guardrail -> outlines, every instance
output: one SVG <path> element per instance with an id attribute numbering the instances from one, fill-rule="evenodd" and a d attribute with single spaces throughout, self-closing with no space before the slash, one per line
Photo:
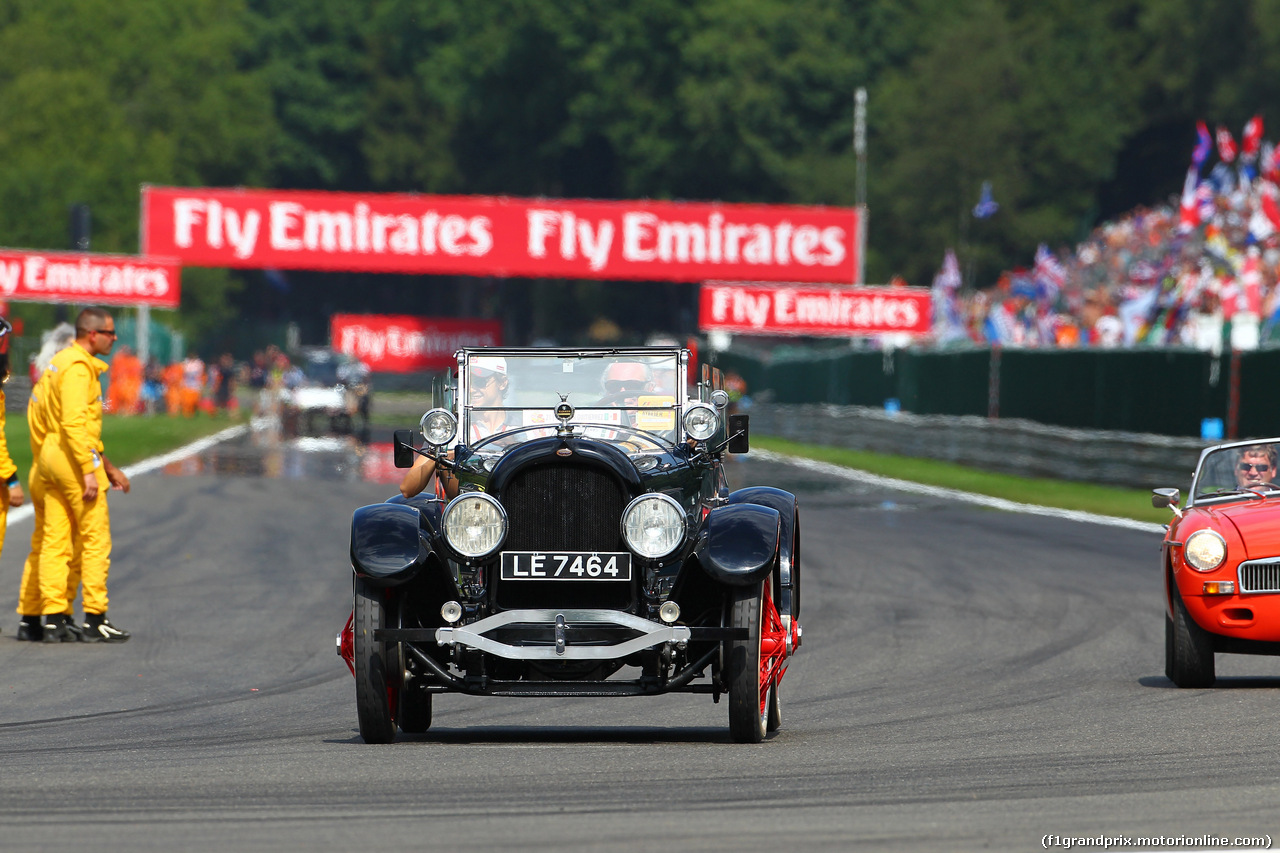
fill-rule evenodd
<path id="1" fill-rule="evenodd" d="M 1201 450 L 1212 441 L 1139 433 L 1067 429 L 1019 419 L 991 419 L 973 416 L 918 415 L 869 407 L 820 404 L 756 404 L 747 409 L 752 435 L 773 436 L 800 442 L 950 462 L 990 471 L 1029 477 L 1044 477 L 1142 489 L 1173 486 L 1186 490 Z"/>

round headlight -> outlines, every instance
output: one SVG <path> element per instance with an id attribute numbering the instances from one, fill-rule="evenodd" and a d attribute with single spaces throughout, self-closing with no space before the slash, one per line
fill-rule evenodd
<path id="1" fill-rule="evenodd" d="M 443 409 L 433 409 L 425 414 L 421 420 L 420 427 L 425 440 L 429 444 L 436 447 L 442 447 L 451 442 L 456 432 L 457 422 L 452 413 Z"/>
<path id="2" fill-rule="evenodd" d="M 698 441 L 705 441 L 715 434 L 719 419 L 714 409 L 706 404 L 695 404 L 686 411 L 683 418 L 683 424 L 687 435 Z"/>
<path id="3" fill-rule="evenodd" d="M 1226 546 L 1225 541 L 1221 535 L 1214 531 L 1205 529 L 1195 532 L 1186 540 L 1184 552 L 1187 563 L 1194 569 L 1201 572 L 1208 572 L 1217 568 L 1224 562 L 1226 555 Z"/>
<path id="4" fill-rule="evenodd" d="M 669 496 L 661 494 L 648 494 L 635 499 L 625 509 L 622 516 L 622 533 L 627 546 L 639 556 L 654 559 L 668 555 L 679 547 L 685 538 L 686 524 L 684 512 L 678 503 Z"/>
<path id="5" fill-rule="evenodd" d="M 495 499 L 485 493 L 473 492 L 456 497 L 445 509 L 442 524 L 446 541 L 453 550 L 464 557 L 473 558 L 486 556 L 499 548 L 507 533 L 507 517 L 504 509 Z"/>

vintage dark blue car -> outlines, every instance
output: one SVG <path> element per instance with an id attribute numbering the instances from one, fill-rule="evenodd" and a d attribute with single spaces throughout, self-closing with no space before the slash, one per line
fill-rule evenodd
<path id="1" fill-rule="evenodd" d="M 736 742 L 758 743 L 782 723 L 778 685 L 800 641 L 800 527 L 795 496 L 767 485 L 729 491 L 723 467 L 725 454 L 748 452 L 748 417 L 730 414 L 720 371 L 691 365 L 690 352 L 673 346 L 629 349 L 464 349 L 457 354 L 457 374 L 433 390 L 436 406 L 421 418 L 422 447 L 409 429 L 395 432 L 396 466 L 435 466 L 434 491 L 360 508 L 353 515 L 350 553 L 354 576 L 354 611 L 337 644 L 355 677 L 359 730 L 366 743 L 384 743 L 429 729 L 434 694 L 452 692 L 488 696 L 645 696 L 679 692 L 727 695 L 731 738 Z"/>

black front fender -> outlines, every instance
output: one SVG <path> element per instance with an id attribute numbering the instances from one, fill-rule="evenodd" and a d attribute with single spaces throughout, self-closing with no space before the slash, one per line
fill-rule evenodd
<path id="1" fill-rule="evenodd" d="M 724 584 L 743 586 L 758 582 L 768 575 L 777 558 L 781 526 L 780 513 L 771 507 L 742 503 L 712 508 L 705 521 L 694 551 L 700 566 L 713 580 Z"/>
<path id="2" fill-rule="evenodd" d="M 350 552 L 351 564 L 357 575 L 380 585 L 396 585 L 412 579 L 426 562 L 431 551 L 420 530 L 420 513 L 416 507 L 403 504 L 384 503 L 359 508 L 353 513 Z"/>

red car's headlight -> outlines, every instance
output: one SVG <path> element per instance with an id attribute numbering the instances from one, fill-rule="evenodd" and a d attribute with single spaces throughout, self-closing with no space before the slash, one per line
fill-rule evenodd
<path id="1" fill-rule="evenodd" d="M 1221 566 L 1226 556 L 1226 543 L 1222 536 L 1213 530 L 1204 529 L 1195 532 L 1185 541 L 1184 552 L 1186 562 L 1194 569 L 1201 572 L 1209 572 Z"/>

